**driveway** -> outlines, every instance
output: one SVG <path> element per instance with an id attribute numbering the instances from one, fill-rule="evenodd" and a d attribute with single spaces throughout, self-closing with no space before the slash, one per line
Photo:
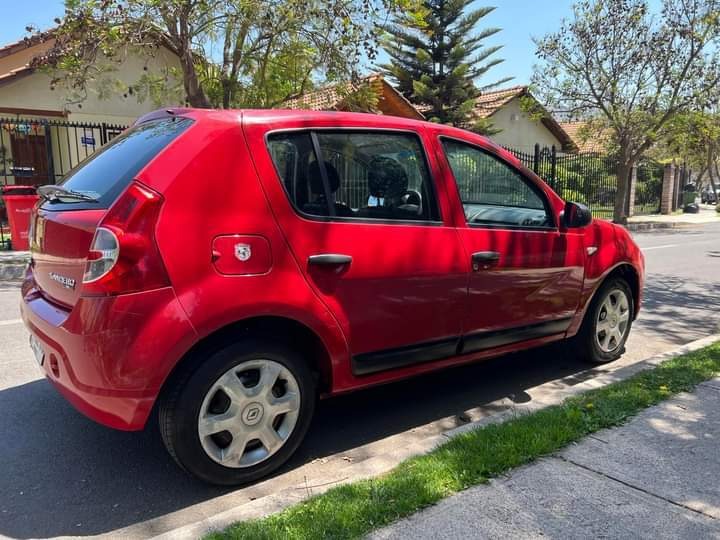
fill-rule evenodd
<path id="1" fill-rule="evenodd" d="M 504 397 L 520 402 L 529 400 L 526 389 L 579 372 L 588 367 L 565 357 L 557 347 L 508 356 L 322 402 L 307 439 L 291 463 L 275 477 L 242 489 L 221 489 L 201 484 L 182 473 L 167 455 L 153 424 L 140 433 L 115 432 L 92 423 L 76 412 L 42 378 L 31 357 L 24 328 L 18 323 L 18 287 L 0 284 L 0 431 L 0 535 L 18 538 L 66 536 L 110 535 L 134 538 L 153 536 L 314 477 L 318 471 L 340 470 L 350 462 L 358 462 L 395 445 L 440 432 L 472 419 L 476 408 Z M 720 225 L 710 224 L 688 229 L 659 230 L 635 235 L 646 256 L 648 274 L 644 310 L 633 329 L 622 364 L 631 363 L 709 334 L 720 328 L 720 241 Z"/>

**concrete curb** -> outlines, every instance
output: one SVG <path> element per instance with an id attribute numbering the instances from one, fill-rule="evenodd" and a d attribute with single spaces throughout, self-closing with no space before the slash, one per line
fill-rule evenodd
<path id="1" fill-rule="evenodd" d="M 22 280 L 28 263 L 30 259 L 30 255 L 29 252 L 0 252 L 0 282 L 16 282 Z"/>
<path id="2" fill-rule="evenodd" d="M 506 398 L 481 407 L 489 414 L 482 419 L 428 437 L 402 448 L 398 448 L 349 465 L 330 477 L 307 478 L 305 483 L 296 485 L 187 525 L 153 537 L 157 539 L 167 540 L 199 538 L 208 533 L 225 528 L 238 521 L 261 518 L 291 506 L 338 485 L 378 476 L 389 471 L 408 458 L 426 453 L 455 436 L 486 425 L 500 423 L 523 414 L 527 414 L 560 403 L 567 398 L 586 391 L 602 387 L 628 378 L 638 373 L 655 367 L 662 362 L 676 356 L 697 350 L 720 340 L 720 334 L 714 334 L 628 366 L 622 366 L 614 369 L 610 366 L 601 366 L 535 387 L 526 392 L 533 397 L 528 403 L 515 404 Z M 114 531 L 121 536 L 122 531 Z"/>
<path id="3" fill-rule="evenodd" d="M 625 227 L 630 231 L 634 232 L 658 229 L 666 229 L 685 228 L 712 223 L 720 222 L 720 220 L 715 221 L 695 222 L 635 222 L 637 223 L 629 222 Z"/>
<path id="4" fill-rule="evenodd" d="M 20 264 L 16 264 L 2 263 L 0 266 L 0 282 L 17 282 L 21 281 L 25 272 L 27 265 L 26 263 Z"/>

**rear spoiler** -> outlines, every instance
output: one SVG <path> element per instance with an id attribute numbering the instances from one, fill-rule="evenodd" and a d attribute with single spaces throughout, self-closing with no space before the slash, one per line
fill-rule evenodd
<path id="1" fill-rule="evenodd" d="M 162 118 L 166 118 L 180 115 L 184 113 L 193 110 L 189 108 L 170 108 L 168 109 L 160 109 L 146 114 L 140 117 L 135 121 L 133 125 L 137 125 L 148 121 Z"/>

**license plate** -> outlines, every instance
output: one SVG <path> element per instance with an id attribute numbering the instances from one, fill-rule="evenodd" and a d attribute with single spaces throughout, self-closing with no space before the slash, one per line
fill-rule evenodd
<path id="1" fill-rule="evenodd" d="M 38 339 L 34 335 L 30 335 L 30 346 L 34 354 L 36 360 L 39 365 L 42 366 L 44 361 L 44 352 L 40 343 Z"/>

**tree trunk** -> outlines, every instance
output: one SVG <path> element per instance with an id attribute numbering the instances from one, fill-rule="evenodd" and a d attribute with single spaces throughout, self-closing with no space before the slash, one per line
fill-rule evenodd
<path id="1" fill-rule="evenodd" d="M 188 46 L 180 56 L 180 60 L 183 72 L 183 81 L 184 87 L 188 101 L 191 107 L 200 108 L 211 108 L 211 105 L 199 82 L 192 53 Z"/>
<path id="2" fill-rule="evenodd" d="M 619 163 L 617 173 L 617 188 L 614 205 L 613 214 L 613 222 L 618 224 L 627 225 L 627 202 L 629 194 L 629 179 L 633 164 L 632 161 L 626 158 L 622 158 Z"/>
<path id="3" fill-rule="evenodd" d="M 708 167 L 709 179 L 711 187 L 716 198 L 718 193 L 716 188 L 715 175 L 713 170 L 713 166 L 714 164 L 712 160 L 708 163 Z"/>

